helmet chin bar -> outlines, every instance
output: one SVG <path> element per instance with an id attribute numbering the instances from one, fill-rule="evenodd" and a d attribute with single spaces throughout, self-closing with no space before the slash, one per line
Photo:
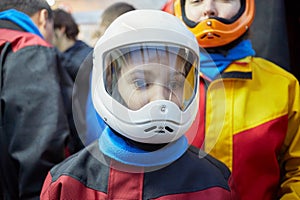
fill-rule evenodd
<path id="1" fill-rule="evenodd" d="M 182 112 L 178 106 L 174 103 L 170 101 L 166 100 L 158 100 L 149 103 L 137 111 L 132 111 L 127 109 L 123 106 L 114 105 L 115 109 L 114 117 L 118 113 L 118 120 L 115 121 L 113 128 L 127 136 L 129 138 L 136 141 L 146 143 L 167 143 L 177 139 L 182 135 L 184 130 L 179 128 L 186 123 L 187 119 L 185 119 L 186 113 Z M 124 112 L 120 112 L 120 111 L 124 109 Z"/>
<path id="2" fill-rule="evenodd" d="M 94 101 L 95 107 L 97 111 L 111 128 L 122 135 L 134 141 L 143 143 L 156 144 L 168 143 L 176 140 L 185 133 L 193 122 L 191 119 L 195 118 L 198 105 L 198 94 L 194 97 L 195 99 L 187 109 L 183 111 L 173 102 L 166 100 L 157 100 L 149 103 L 137 111 L 130 110 L 109 96 L 105 97 L 110 99 L 110 103 L 105 106 L 101 103 L 104 98 L 101 96 L 109 94 L 102 94 L 99 90 L 95 92 Z"/>

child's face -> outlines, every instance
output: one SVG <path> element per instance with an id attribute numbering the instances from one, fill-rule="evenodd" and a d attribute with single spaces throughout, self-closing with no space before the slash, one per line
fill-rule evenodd
<path id="1" fill-rule="evenodd" d="M 118 75 L 118 80 L 116 85 L 118 93 L 122 100 L 124 105 L 125 105 L 132 110 L 137 110 L 141 108 L 152 101 L 159 100 L 168 100 L 174 102 L 180 109 L 185 110 L 185 103 L 190 100 L 194 92 L 194 78 L 187 79 L 188 74 L 191 72 L 196 73 L 192 64 L 188 65 L 187 64 L 186 60 L 179 56 L 171 53 L 167 53 L 161 50 L 153 49 L 151 50 L 147 50 L 131 52 L 129 56 L 124 56 L 125 60 L 119 70 Z"/>
<path id="2" fill-rule="evenodd" d="M 155 63 L 142 66 L 129 66 L 121 70 L 122 76 L 118 83 L 118 87 L 120 94 L 130 110 L 136 110 L 142 107 L 148 103 L 155 100 L 169 100 L 175 103 L 180 107 L 182 106 L 183 91 L 185 79 L 185 72 L 181 69 L 176 70 L 172 68 L 165 66 L 161 66 Z"/>
<path id="3" fill-rule="evenodd" d="M 210 17 L 217 17 L 227 19 L 229 20 L 237 14 L 241 6 L 240 0 L 186 0 L 185 3 L 185 12 L 188 19 L 195 22 L 199 22 L 206 19 Z"/>

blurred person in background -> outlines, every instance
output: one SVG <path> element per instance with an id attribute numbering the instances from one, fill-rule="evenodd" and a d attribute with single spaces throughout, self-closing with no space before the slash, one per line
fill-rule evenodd
<path id="1" fill-rule="evenodd" d="M 265 59 L 256 56 L 249 38 L 249 30 L 254 19 L 255 11 L 255 2 L 251 0 L 216 1 L 212 0 L 195 1 L 185 0 L 176 0 L 174 6 L 176 16 L 181 19 L 197 38 L 199 45 L 207 50 L 200 52 L 201 67 L 200 100 L 200 111 L 198 115 L 199 126 L 193 126 L 191 132 L 197 131 L 198 135 L 190 141 L 195 146 L 202 147 L 205 151 L 223 162 L 230 168 L 240 196 L 244 200 L 300 199 L 300 105 L 299 82 L 293 75 L 277 65 Z"/>
<path id="2" fill-rule="evenodd" d="M 75 83 L 74 91 L 75 91 L 73 104 L 75 104 L 75 118 L 77 130 L 81 133 L 84 144 L 87 145 L 99 137 L 101 133 L 106 126 L 95 110 L 91 102 L 90 85 L 90 79 L 92 68 L 92 55 L 90 54 L 88 59 L 84 61 L 86 62 L 79 71 L 79 73 Z M 126 2 L 119 2 L 112 4 L 104 10 L 101 16 L 99 28 L 93 36 L 99 39 L 104 33 L 108 26 L 119 16 L 130 11 L 135 10 L 135 7 L 130 4 Z"/>
<path id="3" fill-rule="evenodd" d="M 0 199 L 10 200 L 23 199 L 38 200 L 42 185 L 48 171 L 56 164 L 62 161 L 66 156 L 66 145 L 69 134 L 69 129 L 65 105 L 70 102 L 70 91 L 72 88 L 72 83 L 64 70 L 60 65 L 58 55 L 56 49 L 50 44 L 53 36 L 53 14 L 51 8 L 45 0 L 0 0 L 0 54 L 1 82 L 0 131 L 0 174 L 1 180 Z"/>
<path id="4" fill-rule="evenodd" d="M 56 46 L 60 53 L 60 58 L 62 67 L 66 69 L 70 76 L 74 83 L 75 82 L 78 71 L 81 66 L 84 62 L 87 57 L 92 53 L 93 48 L 81 40 L 77 39 L 80 30 L 78 25 L 72 15 L 72 14 L 65 10 L 60 8 L 56 8 L 58 9 L 53 10 L 54 20 L 54 31 L 53 44 Z M 68 106 L 68 118 L 70 126 L 71 133 L 69 145 L 70 155 L 80 150 L 84 147 L 81 138 L 80 132 L 78 131 L 73 119 L 77 117 L 73 115 L 71 102 Z M 74 84 L 73 90 L 76 90 Z"/>
<path id="5" fill-rule="evenodd" d="M 100 23 L 98 28 L 99 29 L 95 31 L 94 36 L 97 40 L 98 39 L 102 36 L 109 25 L 119 16 L 125 13 L 130 11 L 135 10 L 135 7 L 132 5 L 126 2 L 116 2 L 107 7 L 102 13 L 100 19 Z"/>
<path id="6" fill-rule="evenodd" d="M 53 11 L 54 15 L 54 32 L 53 43 L 58 49 L 62 54 L 62 64 L 67 70 L 74 82 L 76 77 L 76 76 L 79 69 L 81 65 L 93 48 L 81 40 L 77 39 L 79 32 L 79 28 L 72 15 L 66 11 L 62 9 L 58 8 Z"/>

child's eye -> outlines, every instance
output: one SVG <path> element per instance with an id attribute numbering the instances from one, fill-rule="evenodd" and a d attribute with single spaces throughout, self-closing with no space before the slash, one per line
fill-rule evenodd
<path id="1" fill-rule="evenodd" d="M 199 0 L 190 0 L 190 3 L 198 3 L 202 1 Z"/>
<path id="2" fill-rule="evenodd" d="M 141 79 L 137 79 L 133 81 L 134 84 L 137 89 L 142 89 L 147 87 L 148 85 L 145 80 Z"/>

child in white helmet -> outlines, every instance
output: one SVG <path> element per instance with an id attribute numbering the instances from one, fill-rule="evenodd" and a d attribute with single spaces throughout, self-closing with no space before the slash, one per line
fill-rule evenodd
<path id="1" fill-rule="evenodd" d="M 117 18 L 95 45 L 92 78 L 92 100 L 97 112 L 108 125 L 102 133 L 99 139 L 80 152 L 53 168 L 49 173 L 45 181 L 41 195 L 41 199 L 123 199 L 232 199 L 237 199 L 228 167 L 196 148 L 189 148 L 185 134 L 194 120 L 198 110 L 199 58 L 199 48 L 195 38 L 176 17 L 162 11 L 152 10 L 135 10 L 127 13 Z"/>

